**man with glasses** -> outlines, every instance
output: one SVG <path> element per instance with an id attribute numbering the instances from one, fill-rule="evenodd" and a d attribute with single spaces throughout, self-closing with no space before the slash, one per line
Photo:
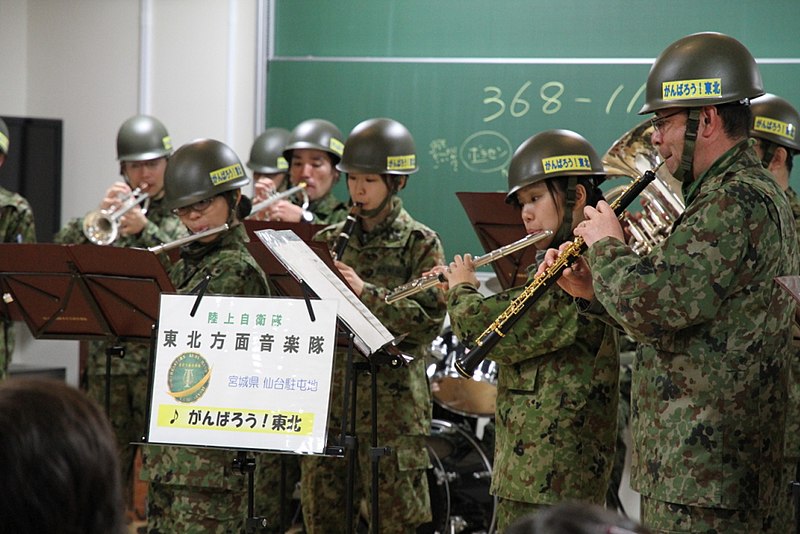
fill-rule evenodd
<path id="1" fill-rule="evenodd" d="M 648 254 L 639 257 L 624 243 L 621 226 L 608 204 L 585 208 L 586 220 L 574 230 L 589 245 L 586 253 L 559 281 L 559 285 L 574 296 L 587 313 L 605 313 L 639 342 L 634 365 L 632 389 L 632 487 L 640 492 L 642 522 L 655 532 L 732 533 L 772 532 L 784 534 L 792 529 L 778 518 L 784 481 L 782 459 L 787 400 L 786 382 L 794 305 L 773 278 L 798 272 L 800 265 L 795 225 L 788 202 L 776 182 L 761 165 L 749 138 L 750 116 L 749 100 L 764 93 L 759 70 L 750 52 L 735 39 L 718 33 L 700 33 L 681 38 L 662 52 L 651 69 L 646 85 L 646 102 L 640 113 L 655 113 L 653 140 L 669 171 L 681 182 L 686 208 L 669 235 Z M 550 250 L 543 265 L 552 264 L 558 251 Z"/>
<path id="2" fill-rule="evenodd" d="M 136 115 L 126 120 L 119 128 L 116 143 L 121 179 L 113 184 L 106 191 L 98 209 L 103 210 L 118 209 L 136 188 L 148 195 L 144 200 L 119 218 L 118 237 L 109 244 L 113 246 L 146 248 L 169 242 L 187 234 L 184 226 L 164 205 L 164 174 L 172 149 L 171 139 L 164 125 L 154 117 L 146 115 Z M 131 495 L 136 447 L 130 443 L 140 441 L 145 425 L 145 420 L 148 368 L 150 349 L 150 343 L 128 343 L 122 348 L 124 357 L 112 356 L 110 394 L 106 400 L 106 367 L 107 351 L 113 347 L 107 342 L 91 341 L 82 344 L 82 374 L 81 381 L 89 396 L 102 406 L 108 401 L 108 412 L 118 443 L 123 482 Z M 90 242 L 83 230 L 84 217 L 71 219 L 55 236 L 54 242 L 64 244 L 85 244 Z"/>

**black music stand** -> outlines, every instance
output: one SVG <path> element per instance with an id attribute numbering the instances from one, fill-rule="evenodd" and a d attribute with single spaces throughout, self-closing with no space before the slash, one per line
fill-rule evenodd
<path id="1" fill-rule="evenodd" d="M 456 192 L 457 196 L 461 202 L 482 246 L 487 253 L 525 237 L 526 233 L 519 211 L 505 201 L 506 194 L 499 192 Z M 536 252 L 535 247 L 526 247 L 494 261 L 492 267 L 502 288 L 507 289 L 524 284 L 527 279 L 527 266 L 535 264 Z"/>
<path id="2" fill-rule="evenodd" d="M 379 459 L 391 453 L 390 447 L 378 447 L 377 426 L 377 373 L 380 366 L 398 368 L 407 364 L 406 356 L 401 354 L 395 345 L 399 341 L 395 339 L 379 347 L 370 348 L 364 340 L 359 339 L 357 329 L 342 318 L 337 318 L 341 338 L 343 333 L 347 338 L 347 359 L 342 407 L 340 444 L 327 447 L 326 454 L 334 456 L 346 456 L 347 466 L 346 495 L 346 520 L 348 525 L 354 525 L 353 508 L 356 458 L 358 451 L 355 414 L 357 395 L 356 371 L 371 373 L 371 442 L 370 455 L 372 469 L 371 476 L 371 532 L 378 534 L 380 521 L 378 507 Z M 253 232 L 248 248 L 264 270 L 277 276 L 289 276 L 282 285 L 289 292 L 286 296 L 319 297 L 315 290 L 284 265 L 287 258 L 278 258 L 258 233 Z M 347 283 L 336 268 L 326 244 L 300 238 L 307 245 L 344 286 L 342 296 L 347 302 L 355 302 L 368 313 L 372 315 L 358 300 Z M 353 361 L 353 348 L 357 349 L 367 361 L 357 363 Z M 270 235 L 289 235 L 288 240 L 299 238 L 296 234 L 279 231 Z M 380 328 L 386 330 L 375 318 Z M 302 292 L 296 295 L 298 289 Z"/>
<path id="3" fill-rule="evenodd" d="M 0 244 L 0 290 L 4 296 L 2 305 L 5 315 L 25 322 L 36 339 L 106 340 L 115 345 L 120 342 L 151 339 L 157 319 L 161 292 L 174 292 L 174 288 L 158 258 L 147 250 L 89 245 L 26 244 Z M 105 406 L 108 413 L 110 390 L 110 363 L 113 350 L 106 353 L 106 377 Z"/>

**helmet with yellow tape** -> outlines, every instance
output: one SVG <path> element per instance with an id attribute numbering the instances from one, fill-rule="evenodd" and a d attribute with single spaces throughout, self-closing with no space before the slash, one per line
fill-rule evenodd
<path id="1" fill-rule="evenodd" d="M 587 140 L 579 134 L 569 130 L 557 129 L 542 132 L 529 138 L 519 146 L 512 157 L 508 172 L 508 190 L 506 202 L 515 202 L 516 194 L 521 188 L 550 178 L 586 176 L 595 177 L 595 185 L 605 180 L 606 173 L 600 157 Z"/>
<path id="2" fill-rule="evenodd" d="M 184 207 L 229 191 L 235 191 L 249 184 L 249 180 L 236 153 L 224 143 L 211 139 L 198 139 L 182 146 L 175 152 L 168 162 L 165 173 L 164 185 L 165 193 L 165 205 L 167 209 Z"/>
<path id="3" fill-rule="evenodd" d="M 292 131 L 283 150 L 283 156 L 291 166 L 292 151 L 296 149 L 314 149 L 328 153 L 334 166 L 341 160 L 344 145 L 342 141 L 343 137 L 340 130 L 331 122 L 321 119 L 309 119 L 298 124 Z"/>
<path id="4" fill-rule="evenodd" d="M 283 157 L 283 152 L 291 133 L 287 130 L 282 128 L 268 128 L 256 138 L 251 148 L 249 161 L 247 163 L 247 167 L 257 173 L 268 174 L 288 172 L 288 161 Z"/>
<path id="5" fill-rule="evenodd" d="M 0 154 L 7 154 L 9 147 L 10 143 L 9 132 L 8 127 L 1 117 L 0 119 Z"/>
<path id="6" fill-rule="evenodd" d="M 751 104 L 751 109 L 753 120 L 750 131 L 751 136 L 771 142 L 794 151 L 800 151 L 800 139 L 798 139 L 798 129 L 800 125 L 800 113 L 786 100 L 773 94 L 768 93 L 754 99 Z"/>
<path id="7" fill-rule="evenodd" d="M 418 172 L 415 143 L 411 134 L 405 126 L 396 120 L 385 118 L 376 118 L 366 120 L 358 124 L 351 132 L 346 141 L 342 159 L 337 166 L 338 171 L 360 174 L 397 175 L 404 176 Z"/>
<path id="8" fill-rule="evenodd" d="M 126 120 L 118 130 L 117 141 L 117 158 L 120 162 L 129 161 L 144 161 L 169 156 L 173 148 L 171 138 L 165 126 L 156 118 L 146 115 L 136 115 Z"/>
<path id="9" fill-rule="evenodd" d="M 662 109 L 678 107 L 698 107 L 735 102 L 743 103 L 764 93 L 762 78 L 754 58 L 742 43 L 724 34 L 712 32 L 704 32 L 686 36 L 669 45 L 656 59 L 648 75 L 645 96 L 645 103 L 638 114 L 651 113 Z"/>

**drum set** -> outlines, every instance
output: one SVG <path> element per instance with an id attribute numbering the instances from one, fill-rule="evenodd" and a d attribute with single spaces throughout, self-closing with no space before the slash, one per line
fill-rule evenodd
<path id="1" fill-rule="evenodd" d="M 454 367 L 456 359 L 464 354 L 466 350 L 449 328 L 431 343 L 430 360 L 427 371 L 434 403 L 431 433 L 428 439 L 428 449 L 432 466 L 428 472 L 433 521 L 418 528 L 418 534 L 495 533 L 497 499 L 489 493 L 494 447 L 494 417 L 496 398 L 497 370 L 494 362 L 484 360 L 469 381 L 460 377 Z"/>

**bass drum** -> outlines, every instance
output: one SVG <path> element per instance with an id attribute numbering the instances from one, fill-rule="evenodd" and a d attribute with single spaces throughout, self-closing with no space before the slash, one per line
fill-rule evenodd
<path id="1" fill-rule="evenodd" d="M 497 499 L 489 493 L 492 466 L 489 457 L 476 439 L 458 425 L 445 420 L 433 419 L 428 446 L 432 467 L 428 473 L 433 522 L 420 526 L 417 530 L 417 534 L 495 533 Z"/>
<path id="2" fill-rule="evenodd" d="M 449 328 L 435 339 L 431 345 L 431 353 L 441 355 L 436 363 L 427 369 L 431 385 L 431 392 L 434 402 L 455 414 L 474 417 L 495 417 L 497 371 L 495 362 L 487 360 L 482 361 L 469 380 L 462 378 L 455 368 L 456 361 L 466 353 L 466 349 Z"/>

